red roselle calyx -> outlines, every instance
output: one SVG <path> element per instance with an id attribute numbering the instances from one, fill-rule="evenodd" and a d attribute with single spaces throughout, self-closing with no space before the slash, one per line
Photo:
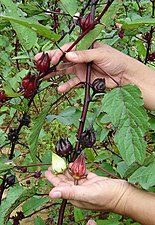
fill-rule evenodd
<path id="1" fill-rule="evenodd" d="M 36 63 L 36 66 L 39 71 L 44 73 L 47 72 L 50 67 L 50 59 L 48 53 L 44 53 L 44 51 L 41 56 Z"/>
<path id="2" fill-rule="evenodd" d="M 98 78 L 94 80 L 92 84 L 92 88 L 94 93 L 92 94 L 100 93 L 104 93 L 106 87 L 105 83 L 105 79 L 103 78 L 104 79 L 100 78 Z"/>
<path id="3" fill-rule="evenodd" d="M 83 149 L 84 148 L 89 148 L 93 147 L 94 143 L 95 145 L 96 139 L 96 134 L 93 128 L 94 127 L 91 127 L 87 129 L 81 134 L 80 141 L 80 143 Z"/>
<path id="4" fill-rule="evenodd" d="M 81 17 L 79 20 L 80 26 L 82 30 L 83 31 L 87 30 L 89 27 L 93 22 L 91 13 L 86 14 L 82 19 Z"/>
<path id="5" fill-rule="evenodd" d="M 73 149 L 73 147 L 69 140 L 67 139 L 69 138 L 65 138 L 61 137 L 60 139 L 56 144 L 56 152 L 59 156 L 63 157 L 67 157 L 68 156 L 72 153 Z"/>
<path id="6" fill-rule="evenodd" d="M 25 98 L 29 98 L 33 96 L 33 95 L 37 89 L 38 85 L 37 77 L 34 75 L 29 74 L 23 78 L 22 81 L 20 91 L 23 92 L 24 92 L 24 96 Z"/>
<path id="7" fill-rule="evenodd" d="M 77 158 L 73 163 L 69 169 L 69 172 L 70 174 L 75 180 L 76 181 L 82 178 L 86 177 L 86 171 L 85 156 L 83 152 L 82 154 L 77 157 Z"/>

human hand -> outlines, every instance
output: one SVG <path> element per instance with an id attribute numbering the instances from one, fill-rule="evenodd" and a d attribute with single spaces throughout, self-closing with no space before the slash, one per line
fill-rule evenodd
<path id="1" fill-rule="evenodd" d="M 103 211 L 111 211 L 124 214 L 123 213 L 125 205 L 126 199 L 130 190 L 130 186 L 128 182 L 118 179 L 112 179 L 105 177 L 98 176 L 92 172 L 88 172 L 86 178 L 79 180 L 78 185 L 74 185 L 73 179 L 67 170 L 64 175 L 62 174 L 55 175 L 51 173 L 50 169 L 45 172 L 45 176 L 51 184 L 55 186 L 48 195 L 53 199 L 58 198 L 68 199 L 73 205 L 80 208 L 96 210 Z"/>
<path id="2" fill-rule="evenodd" d="M 72 49 L 72 51 L 65 54 L 65 61 L 74 63 L 70 66 L 66 63 L 57 66 L 57 72 L 49 74 L 44 78 L 49 78 L 56 75 L 67 74 L 72 74 L 77 75 L 58 87 L 58 92 L 66 92 L 76 85 L 81 82 L 85 82 L 86 80 L 85 73 L 86 75 L 86 63 L 92 62 L 91 78 L 91 82 L 97 78 L 106 78 L 106 88 L 112 88 L 116 87 L 118 82 L 121 86 L 131 83 L 130 80 L 134 73 L 134 77 L 139 66 L 143 64 L 109 46 L 98 42 L 94 44 L 94 48 L 92 49 L 79 51 L 75 51 L 75 48 Z M 68 43 L 61 47 L 61 49 L 48 51 L 49 56 L 52 64 L 56 65 L 63 53 L 67 51 L 67 50 L 72 43 Z M 35 56 L 36 62 L 40 57 L 42 53 L 40 53 Z M 111 77 L 114 79 L 109 78 Z M 112 81 L 115 80 L 116 82 Z"/>

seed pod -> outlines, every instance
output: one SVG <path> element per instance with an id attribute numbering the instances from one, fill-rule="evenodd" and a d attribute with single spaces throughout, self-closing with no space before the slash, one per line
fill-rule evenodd
<path id="1" fill-rule="evenodd" d="M 52 152 L 52 172 L 55 174 L 63 173 L 66 169 L 67 167 L 65 160 L 56 154 Z"/>
<path id="2" fill-rule="evenodd" d="M 154 61 L 155 59 L 155 52 L 151 53 L 149 53 L 148 56 L 148 60 L 150 61 Z"/>
<path id="3" fill-rule="evenodd" d="M 41 172 L 39 171 L 40 172 L 35 172 L 34 177 L 36 178 L 40 178 L 41 176 Z"/>
<path id="4" fill-rule="evenodd" d="M 78 180 L 84 177 L 85 175 L 86 177 L 86 171 L 85 156 L 83 152 L 82 154 L 77 157 L 77 158 L 73 163 L 69 169 L 69 172 L 72 177 L 76 180 Z"/>
<path id="5" fill-rule="evenodd" d="M 91 128 L 89 128 L 82 133 L 80 139 L 80 143 L 83 149 L 84 148 L 89 148 L 93 147 L 94 143 L 95 145 L 96 139 L 96 135 L 94 130 L 91 126 Z"/>
<path id="6" fill-rule="evenodd" d="M 6 180 L 5 180 L 7 185 L 9 186 L 13 186 L 15 182 L 15 176 L 13 175 L 11 175 L 7 177 Z"/>
<path id="7" fill-rule="evenodd" d="M 67 137 L 66 139 L 62 137 L 60 139 L 56 144 L 56 152 L 59 156 L 64 157 L 68 156 L 72 153 L 73 149 L 73 147 L 69 140 L 68 139 Z"/>
<path id="8" fill-rule="evenodd" d="M 24 114 L 23 117 L 18 121 L 20 121 L 22 125 L 28 126 L 30 122 L 30 116 L 28 114 Z"/>
<path id="9" fill-rule="evenodd" d="M 44 53 L 44 51 L 41 56 L 36 63 L 36 66 L 39 71 L 44 73 L 47 72 L 50 66 L 50 59 L 48 53 Z"/>
<path id="10" fill-rule="evenodd" d="M 94 93 L 93 94 L 93 95 L 97 93 L 104 93 L 106 87 L 105 83 L 105 79 L 103 78 L 104 79 L 100 78 L 98 78 L 94 80 L 92 84 L 92 88 Z"/>
<path id="11" fill-rule="evenodd" d="M 8 98 L 4 91 L 0 91 L 0 103 L 3 103 L 10 99 L 9 96 Z"/>
<path id="12" fill-rule="evenodd" d="M 119 34 L 118 34 L 121 39 L 125 38 L 124 37 L 124 30 L 122 28 L 119 32 Z"/>
<path id="13" fill-rule="evenodd" d="M 20 91 L 24 92 L 24 96 L 25 98 L 29 98 L 33 96 L 33 95 L 37 89 L 38 85 L 37 77 L 34 75 L 28 74 L 27 76 L 23 78 L 21 85 L 21 87 Z"/>
<path id="14" fill-rule="evenodd" d="M 18 139 L 18 130 L 13 128 L 10 128 L 8 135 L 8 139 L 13 143 L 15 143 Z"/>
<path id="15" fill-rule="evenodd" d="M 81 17 L 79 20 L 80 26 L 82 30 L 83 31 L 87 30 L 92 23 L 92 18 L 91 13 L 86 14 L 82 19 Z"/>

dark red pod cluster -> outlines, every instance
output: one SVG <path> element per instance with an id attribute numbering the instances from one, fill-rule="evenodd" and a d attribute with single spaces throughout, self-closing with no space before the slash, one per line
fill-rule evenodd
<path id="1" fill-rule="evenodd" d="M 79 20 L 80 26 L 82 30 L 83 31 L 87 30 L 92 23 L 92 18 L 91 13 L 86 14 L 82 19 L 81 17 Z"/>
<path id="2" fill-rule="evenodd" d="M 68 156 L 72 153 L 73 149 L 73 147 L 69 140 L 67 139 L 69 138 L 65 138 L 61 137 L 60 139 L 56 144 L 56 152 L 59 156 L 63 157 L 67 157 Z"/>
<path id="3" fill-rule="evenodd" d="M 15 176 L 13 175 L 9 175 L 8 177 L 7 175 L 5 182 L 6 180 L 6 185 L 11 186 L 13 186 L 15 182 Z"/>
<path id="4" fill-rule="evenodd" d="M 34 75 L 28 74 L 27 76 L 23 78 L 21 85 L 21 87 L 20 91 L 24 92 L 24 96 L 25 98 L 29 98 L 33 96 L 34 92 L 36 91 L 38 86 L 37 77 Z"/>
<path id="5" fill-rule="evenodd" d="M 148 43 L 151 39 L 151 37 L 150 32 L 146 32 L 143 37 Z"/>
<path id="6" fill-rule="evenodd" d="M 155 61 L 155 52 L 151 53 L 149 53 L 148 56 L 148 60 L 151 61 Z"/>
<path id="7" fill-rule="evenodd" d="M 48 53 L 44 53 L 44 51 L 41 56 L 36 63 L 36 65 L 37 69 L 41 72 L 46 73 L 50 67 L 50 59 Z"/>
<path id="8" fill-rule="evenodd" d="M 93 127 L 86 129 L 81 135 L 80 139 L 80 143 L 83 149 L 84 148 L 89 148 L 93 147 L 94 143 L 95 145 L 96 139 L 96 134 L 93 128 Z"/>
<path id="9" fill-rule="evenodd" d="M 92 84 L 92 88 L 94 93 L 92 94 L 100 93 L 104 93 L 106 87 L 105 83 L 105 79 L 103 78 L 98 78 L 94 80 Z"/>
<path id="10" fill-rule="evenodd" d="M 0 91 L 0 103 L 3 103 L 9 100 L 10 99 L 5 93 L 5 91 Z"/>
<path id="11" fill-rule="evenodd" d="M 82 154 L 77 157 L 77 158 L 73 163 L 69 169 L 69 172 L 72 177 L 76 180 L 78 180 L 85 177 L 86 175 L 86 171 L 85 156 L 83 152 Z"/>
<path id="12" fill-rule="evenodd" d="M 124 37 L 124 31 L 125 30 L 121 29 L 118 34 L 121 39 L 125 38 Z"/>

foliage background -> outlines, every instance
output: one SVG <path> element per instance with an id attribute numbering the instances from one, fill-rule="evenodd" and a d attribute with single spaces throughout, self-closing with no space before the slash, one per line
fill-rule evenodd
<path id="1" fill-rule="evenodd" d="M 27 100 L 18 94 L 21 80 L 29 73 L 38 74 L 35 66 L 34 55 L 39 52 L 57 48 L 56 43 L 60 47 L 67 42 L 76 40 L 81 31 L 78 23 L 74 28 L 75 22 L 74 14 L 85 9 L 84 14 L 90 11 L 90 6 L 86 7 L 90 1 L 69 0 L 51 1 L 22 1 L 0 0 L 0 48 L 1 52 L 0 63 L 0 87 L 12 99 L 0 105 L 0 176 L 1 188 L 5 178 L 12 176 L 16 179 L 14 184 L 5 186 L 5 191 L 1 191 L 0 224 L 14 224 L 13 215 L 20 211 L 24 212 L 24 218 L 20 223 L 25 224 L 26 219 L 32 217 L 31 224 L 56 224 L 61 201 L 49 201 L 48 194 L 51 186 L 44 178 L 43 173 L 51 163 L 51 152 L 55 150 L 55 145 L 61 136 L 68 137 L 74 146 L 84 98 L 84 88 L 70 90 L 66 95 L 60 95 L 56 89 L 58 84 L 68 79 L 69 75 L 65 77 L 58 77 L 51 81 L 43 81 L 39 87 L 39 92 L 35 97 L 30 108 Z M 92 123 L 96 133 L 97 141 L 94 149 L 85 149 L 87 160 L 87 168 L 103 176 L 113 175 L 125 179 L 141 188 L 154 192 L 155 178 L 155 156 L 154 151 L 155 129 L 155 111 L 147 111 L 143 106 L 143 102 L 139 89 L 131 85 L 121 88 L 117 88 L 95 97 L 95 101 L 90 103 L 85 126 L 87 129 Z M 154 38 L 154 2 L 149 0 L 136 1 L 122 0 L 115 0 L 103 17 L 101 23 L 97 25 L 95 29 L 90 31 L 78 44 L 77 49 L 87 49 L 97 39 L 133 57 L 154 69 L 154 58 L 150 58 L 155 51 Z M 77 209 L 68 204 L 64 219 L 64 224 L 85 224 L 89 218 L 95 218 L 98 224 L 138 224 L 130 219 L 111 213 L 100 213 Z M 31 124 L 27 127 L 22 127 L 18 142 L 15 147 L 13 158 L 9 159 L 10 150 L 12 145 L 8 139 L 9 128 L 17 128 L 21 117 L 25 112 L 31 116 Z M 100 14 L 108 1 L 100 0 L 96 6 L 96 15 Z M 46 218 L 39 213 L 46 208 Z M 54 14 L 57 8 L 61 10 L 61 14 Z M 26 172 L 20 171 L 23 166 L 27 168 Z M 35 173 L 42 174 L 37 177 Z M 146 37 L 150 35 L 150 40 Z"/>

